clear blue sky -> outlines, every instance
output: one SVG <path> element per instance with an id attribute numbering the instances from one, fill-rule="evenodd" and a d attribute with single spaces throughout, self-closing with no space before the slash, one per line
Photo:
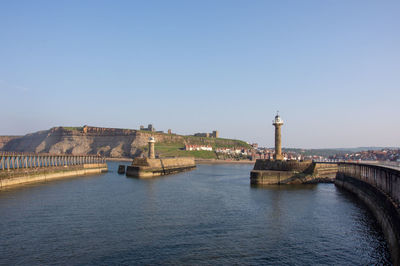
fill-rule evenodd
<path id="1" fill-rule="evenodd" d="M 219 130 L 221 137 L 236 138 L 273 147 L 273 127 L 270 123 L 278 109 L 285 123 L 283 130 L 283 146 L 310 148 L 371 146 L 400 146 L 400 1 L 281 1 L 19 1 L 0 1 L 0 88 L 1 96 L 0 135 L 24 134 L 57 126 L 89 125 L 106 127 L 137 128 L 152 122 L 158 131 L 170 129 L 181 134 Z"/>

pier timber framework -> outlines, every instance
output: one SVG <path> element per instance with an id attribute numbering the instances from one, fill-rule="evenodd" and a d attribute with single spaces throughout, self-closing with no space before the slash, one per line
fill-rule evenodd
<path id="1" fill-rule="evenodd" d="M 86 175 L 93 174 L 97 174 L 108 171 L 107 165 L 104 157 L 93 155 L 69 155 L 47 154 L 25 153 L 0 153 L 0 188 L 1 188 L 28 183 L 38 182 L 67 177 Z"/>

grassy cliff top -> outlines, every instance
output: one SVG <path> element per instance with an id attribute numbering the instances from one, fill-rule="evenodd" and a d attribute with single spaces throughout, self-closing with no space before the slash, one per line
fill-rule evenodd
<path id="1" fill-rule="evenodd" d="M 61 127 L 65 130 L 70 131 L 82 131 L 83 129 L 83 127 Z"/>
<path id="2" fill-rule="evenodd" d="M 240 140 L 221 138 L 199 137 L 190 135 L 186 135 L 170 134 L 158 132 L 152 132 L 141 130 L 128 129 L 110 128 L 101 128 L 105 131 L 110 130 L 108 131 L 119 130 L 126 130 L 129 132 L 126 134 L 130 134 L 129 131 L 138 132 L 142 134 L 146 134 L 154 136 L 162 143 L 173 143 L 183 145 L 187 144 L 196 145 L 209 145 L 214 148 L 225 147 L 229 147 L 231 148 L 236 147 L 247 148 L 251 148 L 251 146 L 245 142 Z M 75 131 L 82 132 L 84 127 L 72 126 L 62 126 L 62 128 L 67 131 Z"/>
<path id="3" fill-rule="evenodd" d="M 120 145 L 120 143 L 124 143 L 125 150 L 134 150 L 136 154 L 138 150 L 143 152 L 147 152 L 147 142 L 149 137 L 152 136 L 156 138 L 156 153 L 163 157 L 188 157 L 186 156 L 205 159 L 213 159 L 218 158 L 214 150 L 218 148 L 240 148 L 249 149 L 252 147 L 245 142 L 240 140 L 222 138 L 200 137 L 190 135 L 187 136 L 175 134 L 171 134 L 141 130 L 89 127 L 88 135 L 92 138 L 102 138 L 103 135 L 108 137 L 107 144 L 102 141 L 94 141 L 99 147 L 92 148 L 92 150 L 103 150 L 110 146 Z M 185 145 L 205 145 L 213 147 L 213 151 L 184 151 Z M 76 136 L 82 136 L 83 130 L 84 127 L 75 127 L 70 126 L 66 127 L 58 127 L 58 129 L 63 129 L 68 135 L 72 132 L 80 133 Z M 124 151 L 124 156 L 131 156 L 128 151 Z M 132 143 L 132 136 L 134 140 Z"/>
<path id="4" fill-rule="evenodd" d="M 155 147 L 156 153 L 162 157 L 192 157 L 204 159 L 215 159 L 216 155 L 214 151 L 189 151 L 183 150 L 184 146 L 179 144 L 174 144 L 156 143 Z M 147 146 L 146 149 L 147 151 Z"/>
<path id="5" fill-rule="evenodd" d="M 232 148 L 234 147 L 251 148 L 251 146 L 245 142 L 240 140 L 231 139 L 219 138 L 208 138 L 204 137 L 188 136 L 183 136 L 187 143 L 198 145 L 210 145 L 214 148 L 227 147 Z"/>

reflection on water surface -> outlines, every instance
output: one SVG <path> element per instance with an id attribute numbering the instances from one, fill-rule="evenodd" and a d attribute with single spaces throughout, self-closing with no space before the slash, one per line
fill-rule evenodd
<path id="1" fill-rule="evenodd" d="M 148 180 L 129 178 L 117 174 L 118 163 L 112 161 L 109 165 L 110 172 L 104 175 L 74 178 L 4 190 L 0 191 L 0 229 L 2 233 L 0 240 L 0 264 L 111 264 L 272 264 L 325 264 L 348 265 L 387 264 L 389 260 L 388 250 L 380 230 L 370 212 L 352 196 L 330 184 L 291 186 L 256 187 L 249 185 L 250 165 L 200 165 L 194 171 Z"/>

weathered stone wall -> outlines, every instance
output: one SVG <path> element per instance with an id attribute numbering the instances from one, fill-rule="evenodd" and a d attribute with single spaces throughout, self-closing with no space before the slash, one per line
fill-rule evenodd
<path id="1" fill-rule="evenodd" d="M 300 179 L 295 177 L 299 174 L 293 171 L 288 171 L 266 170 L 253 170 L 250 174 L 250 181 L 252 185 L 266 185 L 289 184 L 300 184 L 304 182 L 305 181 Z"/>
<path id="2" fill-rule="evenodd" d="M 162 175 L 170 174 L 183 171 L 194 168 L 196 167 L 194 158 L 186 157 L 179 158 L 163 158 L 159 159 L 141 158 L 135 158 L 131 166 L 127 167 L 126 175 L 135 177 L 144 178 L 149 178 Z"/>
<path id="3" fill-rule="evenodd" d="M 367 164 L 359 163 L 339 163 L 339 172 L 347 176 L 353 177 L 370 184 L 387 195 L 398 205 L 400 204 L 400 171 L 394 168 L 384 166 Z"/>
<path id="4" fill-rule="evenodd" d="M 394 168 L 360 163 L 313 163 L 310 165 L 292 162 L 285 162 L 262 160 L 257 160 L 255 167 L 250 176 L 251 183 L 256 185 L 313 183 L 323 181 L 329 179 L 334 180 L 335 184 L 353 193 L 363 201 L 372 211 L 380 224 L 382 228 L 390 248 L 394 265 L 400 265 L 400 170 Z"/>
<path id="5" fill-rule="evenodd" d="M 147 160 L 149 167 L 156 168 L 162 168 L 160 167 L 167 168 L 171 168 L 185 166 L 194 166 L 195 164 L 194 158 L 184 157 L 180 158 L 171 158 L 151 159 L 147 159 Z"/>
<path id="6" fill-rule="evenodd" d="M 254 170 L 267 170 L 284 171 L 288 171 L 303 172 L 310 168 L 313 164 L 312 161 L 306 161 L 302 162 L 298 161 L 279 161 L 264 159 L 257 159 L 254 168 Z"/>
<path id="7" fill-rule="evenodd" d="M 339 164 L 339 171 L 335 180 L 335 184 L 353 193 L 366 204 L 373 213 L 383 230 L 391 252 L 392 260 L 394 265 L 400 265 L 400 211 L 398 199 L 400 175 L 400 171 L 395 170 L 378 166 L 350 164 Z"/>
<path id="8" fill-rule="evenodd" d="M 82 164 L 84 165 L 67 166 L 60 167 L 40 168 L 27 168 L 10 170 L 10 171 L 5 170 L 0 171 L 0 188 L 9 187 L 24 184 L 47 181 L 69 177 L 80 176 L 85 175 L 96 174 L 108 171 L 107 164 Z"/>
<path id="9" fill-rule="evenodd" d="M 316 163 L 312 165 L 314 166 L 313 173 L 315 179 L 329 179 L 332 181 L 335 179 L 338 171 L 338 164 L 334 163 Z"/>
<path id="10" fill-rule="evenodd" d="M 338 170 L 337 164 L 327 163 L 317 163 L 310 161 L 306 161 L 302 162 L 298 161 L 279 161 L 258 159 L 255 164 L 254 168 L 251 172 L 250 179 L 251 184 L 263 185 L 282 184 L 297 184 L 308 183 L 329 182 L 333 182 Z"/>

